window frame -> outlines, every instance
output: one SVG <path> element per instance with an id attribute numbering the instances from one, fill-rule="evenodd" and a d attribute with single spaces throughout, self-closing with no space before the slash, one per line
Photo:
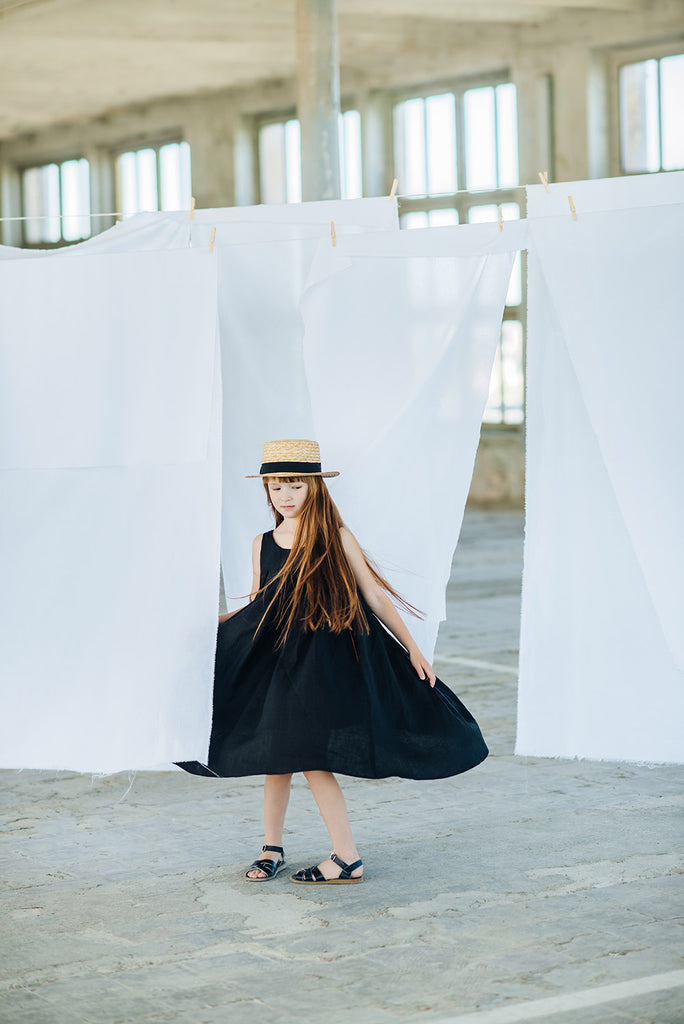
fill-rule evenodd
<path id="1" fill-rule="evenodd" d="M 161 148 L 167 145 L 180 145 L 184 143 L 190 145 L 187 139 L 183 138 L 181 133 L 154 135 L 150 137 L 136 137 L 136 138 L 109 148 L 108 152 L 111 163 L 112 183 L 112 189 L 114 200 L 114 207 L 118 214 L 122 212 L 122 197 L 120 193 L 120 187 L 118 169 L 118 158 L 126 153 L 150 149 L 155 150 L 157 179 L 157 210 L 152 212 L 163 212 L 161 208 L 161 158 L 160 154 Z M 192 162 L 192 152 L 190 148 L 190 159 Z"/>
<path id="2" fill-rule="evenodd" d="M 468 212 L 471 206 L 516 202 L 522 209 L 519 194 L 521 185 L 483 190 L 467 190 L 460 186 L 466 182 L 464 115 L 464 94 L 472 89 L 492 87 L 515 83 L 510 72 L 501 69 L 492 72 L 435 81 L 412 88 L 388 91 L 390 115 L 390 151 L 395 162 L 395 148 L 393 111 L 398 104 L 413 99 L 423 99 L 451 91 L 455 98 L 455 110 L 456 166 L 458 191 L 430 196 L 401 197 L 402 213 L 456 208 L 460 224 L 468 223 Z M 403 189 L 399 182 L 399 195 Z"/>
<path id="3" fill-rule="evenodd" d="M 448 92 L 453 93 L 455 98 L 455 122 L 457 184 L 466 182 L 464 94 L 471 89 L 493 87 L 515 83 L 512 73 L 504 68 L 487 73 L 438 80 L 411 88 L 404 87 L 387 91 L 389 115 L 389 152 L 395 162 L 394 108 L 400 103 L 413 99 L 422 99 Z M 469 209 L 479 206 L 512 203 L 518 204 L 521 220 L 527 216 L 525 185 L 520 185 L 482 190 L 468 190 L 461 187 L 456 192 L 422 196 L 401 196 L 401 181 L 399 187 L 399 199 L 400 217 L 412 212 L 429 212 L 442 209 L 456 209 L 460 225 L 468 224 Z M 504 306 L 502 321 L 519 321 L 522 326 L 522 367 L 523 379 L 522 420 L 515 423 L 505 422 L 505 406 L 501 406 L 502 419 L 498 421 L 482 420 L 483 429 L 524 431 L 526 420 L 526 371 L 527 319 L 527 253 L 524 249 L 521 253 L 522 294 L 520 306 Z M 501 358 L 501 337 L 497 345 L 496 358 Z"/>
<path id="4" fill-rule="evenodd" d="M 298 120 L 298 115 L 296 107 L 291 107 L 277 109 L 253 115 L 251 127 L 252 149 L 254 164 L 254 183 L 256 202 L 260 204 L 264 203 L 261 188 L 261 165 L 259 141 L 259 135 L 262 128 L 272 124 L 284 124 L 291 120 Z M 351 98 L 341 100 L 340 109 L 340 115 L 352 110 L 358 111 L 361 119 L 361 169 L 362 191 L 363 192 L 364 175 L 363 158 L 363 137 L 364 113 L 361 106 Z"/>
<path id="5" fill-rule="evenodd" d="M 298 120 L 296 108 L 290 107 L 279 111 L 275 110 L 268 113 L 255 115 L 253 119 L 253 132 L 254 176 L 257 204 L 265 204 L 262 194 L 262 187 L 260 141 L 260 133 L 262 129 L 270 125 L 277 124 L 285 125 L 288 121 Z M 300 167 L 301 165 L 301 148 L 300 150 Z M 285 182 L 285 189 L 287 189 L 287 182 Z"/>
<path id="6" fill-rule="evenodd" d="M 612 53 L 608 61 L 609 75 L 609 116 L 608 120 L 610 177 L 632 176 L 647 173 L 652 174 L 671 173 L 662 169 L 656 171 L 626 171 L 622 169 L 621 152 L 620 99 L 620 87 L 619 83 L 620 69 L 624 66 L 651 60 L 659 61 L 668 57 L 684 54 L 684 37 L 657 46 L 645 45 L 617 50 Z M 662 158 L 662 133 L 661 135 L 661 160 Z M 659 71 L 659 90 L 660 88 L 660 68 Z"/>
<path id="7" fill-rule="evenodd" d="M 90 159 L 85 153 L 81 152 L 74 155 L 69 153 L 58 157 L 34 159 L 29 161 L 22 161 L 14 166 L 19 179 L 19 186 L 18 190 L 20 214 L 21 236 L 19 247 L 29 250 L 54 250 L 78 244 L 93 236 L 92 225 L 93 220 L 92 197 L 92 165 Z M 57 166 L 59 174 L 59 185 L 60 207 L 59 211 L 60 239 L 54 242 L 44 240 L 36 242 L 27 240 L 26 231 L 28 220 L 24 197 L 24 174 L 28 171 L 49 166 L 53 164 Z M 63 235 L 62 182 L 62 165 L 69 162 L 84 160 L 88 163 L 89 189 L 88 203 L 89 207 L 87 215 L 90 227 L 90 234 L 77 239 L 65 239 Z"/>

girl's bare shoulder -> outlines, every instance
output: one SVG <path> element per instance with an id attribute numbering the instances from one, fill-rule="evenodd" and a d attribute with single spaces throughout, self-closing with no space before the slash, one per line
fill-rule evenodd
<path id="1" fill-rule="evenodd" d="M 252 546 L 252 557 L 253 567 L 255 574 L 260 570 L 260 558 L 262 545 L 262 541 L 264 534 L 262 532 L 254 538 Z"/>
<path id="2" fill-rule="evenodd" d="M 361 554 L 361 548 L 353 533 L 345 526 L 340 526 L 340 536 L 344 549 L 348 556 L 351 556 Z"/>

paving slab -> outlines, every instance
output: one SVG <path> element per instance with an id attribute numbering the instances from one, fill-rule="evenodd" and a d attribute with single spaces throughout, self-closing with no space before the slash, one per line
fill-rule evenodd
<path id="1" fill-rule="evenodd" d="M 260 887 L 241 877 L 261 845 L 261 779 L 208 780 L 173 771 L 100 778 L 60 772 L 0 772 L 3 914 L 0 923 L 0 1020 L 5 1024 L 131 1024 L 156 1021 L 172 1024 L 248 1024 L 267 1017 L 277 1024 L 391 1024 L 510 1024 L 533 1019 L 563 1024 L 684 1024 L 684 946 L 683 767 L 514 757 L 517 652 L 522 554 L 522 516 L 513 512 L 467 512 L 446 598 L 449 616 L 440 631 L 434 666 L 478 717 L 492 752 L 485 763 L 466 775 L 431 782 L 341 779 L 367 876 L 360 887 L 294 887 L 286 873 Z M 296 777 L 284 843 L 293 870 L 328 855 L 329 842 L 305 781 Z M 579 1004 L 568 1009 L 567 1000 L 579 992 Z"/>

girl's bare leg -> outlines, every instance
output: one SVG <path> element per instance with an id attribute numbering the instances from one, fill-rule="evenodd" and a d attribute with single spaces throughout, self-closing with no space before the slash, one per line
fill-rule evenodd
<path id="1" fill-rule="evenodd" d="M 284 775 L 266 775 L 264 790 L 264 812 L 265 836 L 264 845 L 282 846 L 282 833 L 289 800 L 292 774 Z M 253 869 L 248 872 L 249 877 L 257 879 L 265 878 L 267 874 L 259 869 Z M 271 851 L 262 852 L 258 859 L 265 859 L 278 860 L 280 855 Z"/>
<path id="2" fill-rule="evenodd" d="M 334 852 L 349 865 L 360 858 L 354 842 L 348 817 L 345 799 L 338 782 L 332 773 L 321 771 L 312 771 L 304 773 L 315 799 L 329 833 Z M 327 859 L 317 866 L 326 878 L 337 878 L 342 870 L 331 859 Z M 360 867 L 351 872 L 353 877 L 361 876 L 364 868 Z"/>

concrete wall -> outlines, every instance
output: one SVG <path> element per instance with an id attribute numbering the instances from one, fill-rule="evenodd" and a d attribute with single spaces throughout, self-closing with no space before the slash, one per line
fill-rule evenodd
<path id="1" fill-rule="evenodd" d="M 483 423 L 468 500 L 468 507 L 479 508 L 524 509 L 524 431 L 523 427 L 487 424 Z"/>

